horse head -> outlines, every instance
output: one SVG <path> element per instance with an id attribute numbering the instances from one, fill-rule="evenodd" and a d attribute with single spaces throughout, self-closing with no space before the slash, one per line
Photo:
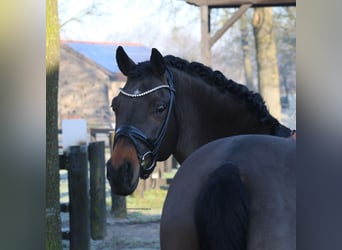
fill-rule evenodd
<path id="1" fill-rule="evenodd" d="M 166 67 L 163 56 L 156 49 L 152 49 L 150 60 L 137 64 L 129 57 L 120 45 L 116 52 L 116 58 L 118 66 L 121 71 L 127 78 L 127 82 L 118 95 L 112 99 L 112 108 L 116 117 L 116 123 L 114 143 L 112 150 L 111 157 L 107 163 L 107 177 L 111 186 L 112 192 L 121 195 L 127 195 L 133 192 L 138 184 L 139 178 L 145 179 L 152 173 L 157 161 L 162 161 L 167 159 L 170 155 L 177 142 L 176 131 L 176 119 L 173 111 L 175 91 L 171 73 Z M 168 141 L 167 146 L 162 141 Z"/>

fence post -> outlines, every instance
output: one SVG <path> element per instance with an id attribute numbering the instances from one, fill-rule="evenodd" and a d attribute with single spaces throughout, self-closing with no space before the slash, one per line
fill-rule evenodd
<path id="1" fill-rule="evenodd" d="M 178 163 L 174 156 L 172 156 L 172 169 L 177 169 Z"/>
<path id="2" fill-rule="evenodd" d="M 93 142 L 89 143 L 88 151 L 90 167 L 90 230 L 91 236 L 93 240 L 103 239 L 106 235 L 106 206 L 105 183 L 105 145 L 103 141 Z"/>
<path id="3" fill-rule="evenodd" d="M 70 250 L 89 250 L 90 248 L 89 211 L 88 181 L 88 167 L 87 146 L 71 146 L 68 155 L 70 165 L 68 171 L 69 198 L 70 224 L 70 230 L 71 234 L 70 243 Z"/>
<path id="4" fill-rule="evenodd" d="M 111 200 L 112 202 L 111 213 L 116 217 L 122 218 L 127 216 L 126 197 L 117 195 L 111 192 Z M 115 133 L 113 132 L 109 134 L 109 144 L 110 152 L 112 152 L 114 141 L 114 139 Z"/>

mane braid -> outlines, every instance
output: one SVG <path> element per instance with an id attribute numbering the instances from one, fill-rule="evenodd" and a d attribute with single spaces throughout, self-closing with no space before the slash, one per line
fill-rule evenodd
<path id="1" fill-rule="evenodd" d="M 244 85 L 237 83 L 231 79 L 227 79 L 220 71 L 214 71 L 210 68 L 198 62 L 189 62 L 181 58 L 170 55 L 164 57 L 166 64 L 200 78 L 205 82 L 210 85 L 216 87 L 219 91 L 224 92 L 226 91 L 230 93 L 239 100 L 244 100 L 249 108 L 257 111 L 261 124 L 271 124 L 274 129 L 280 124 L 278 120 L 271 115 L 268 110 L 263 99 L 259 93 L 255 93 L 251 91 Z"/>

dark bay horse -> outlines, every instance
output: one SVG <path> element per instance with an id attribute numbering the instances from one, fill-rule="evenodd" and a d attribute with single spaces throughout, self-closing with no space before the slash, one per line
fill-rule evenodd
<path id="1" fill-rule="evenodd" d="M 221 72 L 215 71 L 197 62 L 190 63 L 183 59 L 172 56 L 163 57 L 156 49 L 152 49 L 150 60 L 137 64 L 131 60 L 122 47 L 118 47 L 116 54 L 117 63 L 123 74 L 127 76 L 127 82 L 117 97 L 112 99 L 112 108 L 116 116 L 116 131 L 112 154 L 107 164 L 107 176 L 113 192 L 120 195 L 127 195 L 133 192 L 138 184 L 139 176 L 144 179 L 148 177 L 154 169 L 156 162 L 166 160 L 172 153 L 180 164 L 195 150 L 210 141 L 229 136 L 244 134 L 264 134 L 285 137 L 289 137 L 292 131 L 281 124 L 268 111 L 261 96 L 248 90 L 245 86 L 225 78 Z"/>
<path id="2" fill-rule="evenodd" d="M 186 159 L 176 174 L 169 188 L 163 209 L 160 228 L 161 250 L 167 250 L 227 249 L 270 250 L 292 250 L 296 248 L 296 188 L 295 169 L 296 147 L 295 140 L 265 135 L 241 135 L 216 140 L 201 147 Z"/>

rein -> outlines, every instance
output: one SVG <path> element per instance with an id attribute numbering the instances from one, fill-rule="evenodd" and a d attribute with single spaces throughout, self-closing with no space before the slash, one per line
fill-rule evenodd
<path id="1" fill-rule="evenodd" d="M 170 90 L 170 97 L 167 114 L 162 126 L 156 139 L 154 140 L 149 139 L 141 130 L 134 126 L 130 125 L 123 125 L 116 130 L 114 140 L 115 142 L 120 136 L 124 136 L 130 139 L 134 145 L 138 154 L 139 159 L 140 163 L 140 177 L 145 180 L 153 171 L 155 167 L 160 147 L 163 140 L 165 136 L 172 111 L 172 107 L 175 101 L 175 91 L 174 84 L 172 74 L 168 68 L 166 70 L 167 85 L 160 85 L 156 87 L 139 94 L 132 94 L 120 89 L 120 93 L 128 97 L 133 98 L 138 98 L 143 97 L 156 91 L 162 89 L 166 88 Z M 145 144 L 149 150 L 143 154 L 139 152 L 137 144 L 137 140 Z"/>

